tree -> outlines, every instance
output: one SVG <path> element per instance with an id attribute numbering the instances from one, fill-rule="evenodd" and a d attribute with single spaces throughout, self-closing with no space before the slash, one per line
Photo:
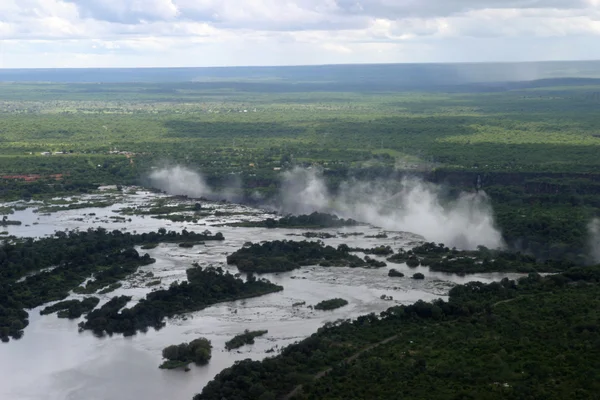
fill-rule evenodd
<path id="1" fill-rule="evenodd" d="M 179 357 L 179 347 L 176 345 L 172 345 L 163 349 L 162 354 L 163 358 L 167 359 L 168 360 L 177 360 Z"/>
<path id="2" fill-rule="evenodd" d="M 200 347 L 196 348 L 194 355 L 194 362 L 199 365 L 204 365 L 208 363 L 211 358 L 211 346 L 209 342 L 208 347 Z"/>

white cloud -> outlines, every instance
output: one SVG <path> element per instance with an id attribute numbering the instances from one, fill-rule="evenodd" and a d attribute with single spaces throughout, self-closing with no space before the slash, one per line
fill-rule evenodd
<path id="1" fill-rule="evenodd" d="M 133 23 L 151 20 L 170 20 L 178 16 L 179 10 L 176 4 L 171 0 L 64 0 L 75 5 L 79 11 L 80 15 L 84 17 L 112 22 L 127 23 Z"/>
<path id="2" fill-rule="evenodd" d="M 528 59 L 600 59 L 600 46 L 595 45 L 600 37 L 600 0 L 252 0 L 0 0 L 0 39 L 3 43 L 2 65 L 6 67 L 58 66 L 70 63 L 80 66 L 179 66 L 292 64 L 354 62 L 512 61 Z"/>

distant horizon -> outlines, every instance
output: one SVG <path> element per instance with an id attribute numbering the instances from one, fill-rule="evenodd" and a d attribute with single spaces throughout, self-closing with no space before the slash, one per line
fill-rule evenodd
<path id="1" fill-rule="evenodd" d="M 117 70 L 140 69 L 212 69 L 259 68 L 280 68 L 346 66 L 382 66 L 405 65 L 481 65 L 504 64 L 529 64 L 552 63 L 577 63 L 600 62 L 600 58 L 592 59 L 562 59 L 540 60 L 510 61 L 441 61 L 437 62 L 433 61 L 429 62 L 364 62 L 342 63 L 286 64 L 227 65 L 187 66 L 118 66 L 114 67 L 110 66 L 62 67 L 4 67 L 0 66 L 0 71 L 15 70 Z"/>

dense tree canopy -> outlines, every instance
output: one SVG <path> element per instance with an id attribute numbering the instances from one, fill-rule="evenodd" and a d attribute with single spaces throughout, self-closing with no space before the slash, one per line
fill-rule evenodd
<path id="1" fill-rule="evenodd" d="M 379 316 L 371 315 L 362 316 L 353 321 L 331 322 L 307 339 L 287 347 L 278 356 L 259 361 L 243 360 L 224 370 L 196 396 L 196 400 L 223 399 L 277 399 L 295 392 L 295 398 L 306 399 L 374 398 L 397 399 L 399 394 L 404 398 L 415 399 L 479 398 L 502 399 L 544 398 L 555 399 L 593 398 L 598 390 L 598 338 L 600 322 L 600 267 L 569 270 L 562 274 L 545 277 L 533 274 L 516 282 L 505 279 L 500 283 L 485 284 L 477 282 L 456 286 L 450 293 L 449 301 L 437 300 L 431 303 L 420 301 L 412 305 L 392 307 Z"/>

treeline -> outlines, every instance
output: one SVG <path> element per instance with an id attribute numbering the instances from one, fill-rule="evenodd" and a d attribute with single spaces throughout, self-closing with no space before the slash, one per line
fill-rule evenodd
<path id="1" fill-rule="evenodd" d="M 334 266 L 362 267 L 368 264 L 359 257 L 350 254 L 348 246 L 342 245 L 337 248 L 326 246 L 321 241 L 295 241 L 278 240 L 257 244 L 250 244 L 227 256 L 227 263 L 236 265 L 241 272 L 268 273 L 290 271 L 307 265 Z"/>
<path id="2" fill-rule="evenodd" d="M 263 336 L 269 332 L 266 330 L 250 331 L 246 329 L 243 333 L 235 336 L 229 340 L 225 344 L 225 348 L 229 351 L 236 349 L 249 344 L 254 344 L 255 340 L 253 340 L 257 337 Z"/>
<path id="3" fill-rule="evenodd" d="M 263 295 L 283 290 L 283 287 L 273 284 L 266 280 L 259 280 L 250 274 L 246 282 L 219 268 L 208 267 L 204 268 L 196 265 L 186 271 L 187 281 L 174 283 L 167 289 L 156 290 L 148 294 L 133 307 L 122 309 L 130 299 L 124 296 L 120 297 L 114 297 L 110 302 L 88 314 L 85 321 L 80 323 L 80 330 L 92 330 L 98 337 L 107 334 L 121 333 L 127 336 L 135 335 L 138 331 L 145 332 L 150 327 L 159 330 L 165 325 L 165 319 L 190 312 L 201 310 L 213 304 Z"/>
<path id="4" fill-rule="evenodd" d="M 541 262 L 532 256 L 518 252 L 495 250 L 489 249 L 480 245 L 476 251 L 466 251 L 448 248 L 441 243 L 437 244 L 432 242 L 416 246 L 407 251 L 401 249 L 386 260 L 397 263 L 405 263 L 410 267 L 427 266 L 433 271 L 463 274 L 489 272 L 518 272 L 522 273 L 537 272 L 557 272 L 564 271 L 575 266 L 572 262 L 564 260 L 548 260 Z"/>
<path id="5" fill-rule="evenodd" d="M 350 226 L 355 226 L 359 224 L 358 222 L 352 219 L 344 219 L 332 214 L 315 212 L 308 215 L 300 215 L 296 216 L 292 215 L 285 216 L 279 219 L 268 218 L 264 221 L 252 222 L 243 222 L 231 224 L 232 226 L 251 227 L 282 228 L 320 229 L 321 228 L 336 228 Z"/>
<path id="6" fill-rule="evenodd" d="M 489 284 L 474 282 L 451 289 L 448 301 L 418 302 L 412 305 L 392 307 L 378 316 L 371 314 L 356 319 L 329 323 L 305 340 L 287 347 L 278 356 L 261 361 L 243 360 L 222 371 L 193 399 L 198 400 L 223 399 L 272 399 L 283 398 L 293 393 L 299 399 L 379 398 L 386 399 L 406 398 L 411 399 L 486 398 L 593 398 L 600 388 L 596 378 L 598 353 L 596 344 L 600 330 L 600 268 L 574 268 L 561 274 L 544 277 L 535 274 L 513 281 L 507 279 Z"/>

